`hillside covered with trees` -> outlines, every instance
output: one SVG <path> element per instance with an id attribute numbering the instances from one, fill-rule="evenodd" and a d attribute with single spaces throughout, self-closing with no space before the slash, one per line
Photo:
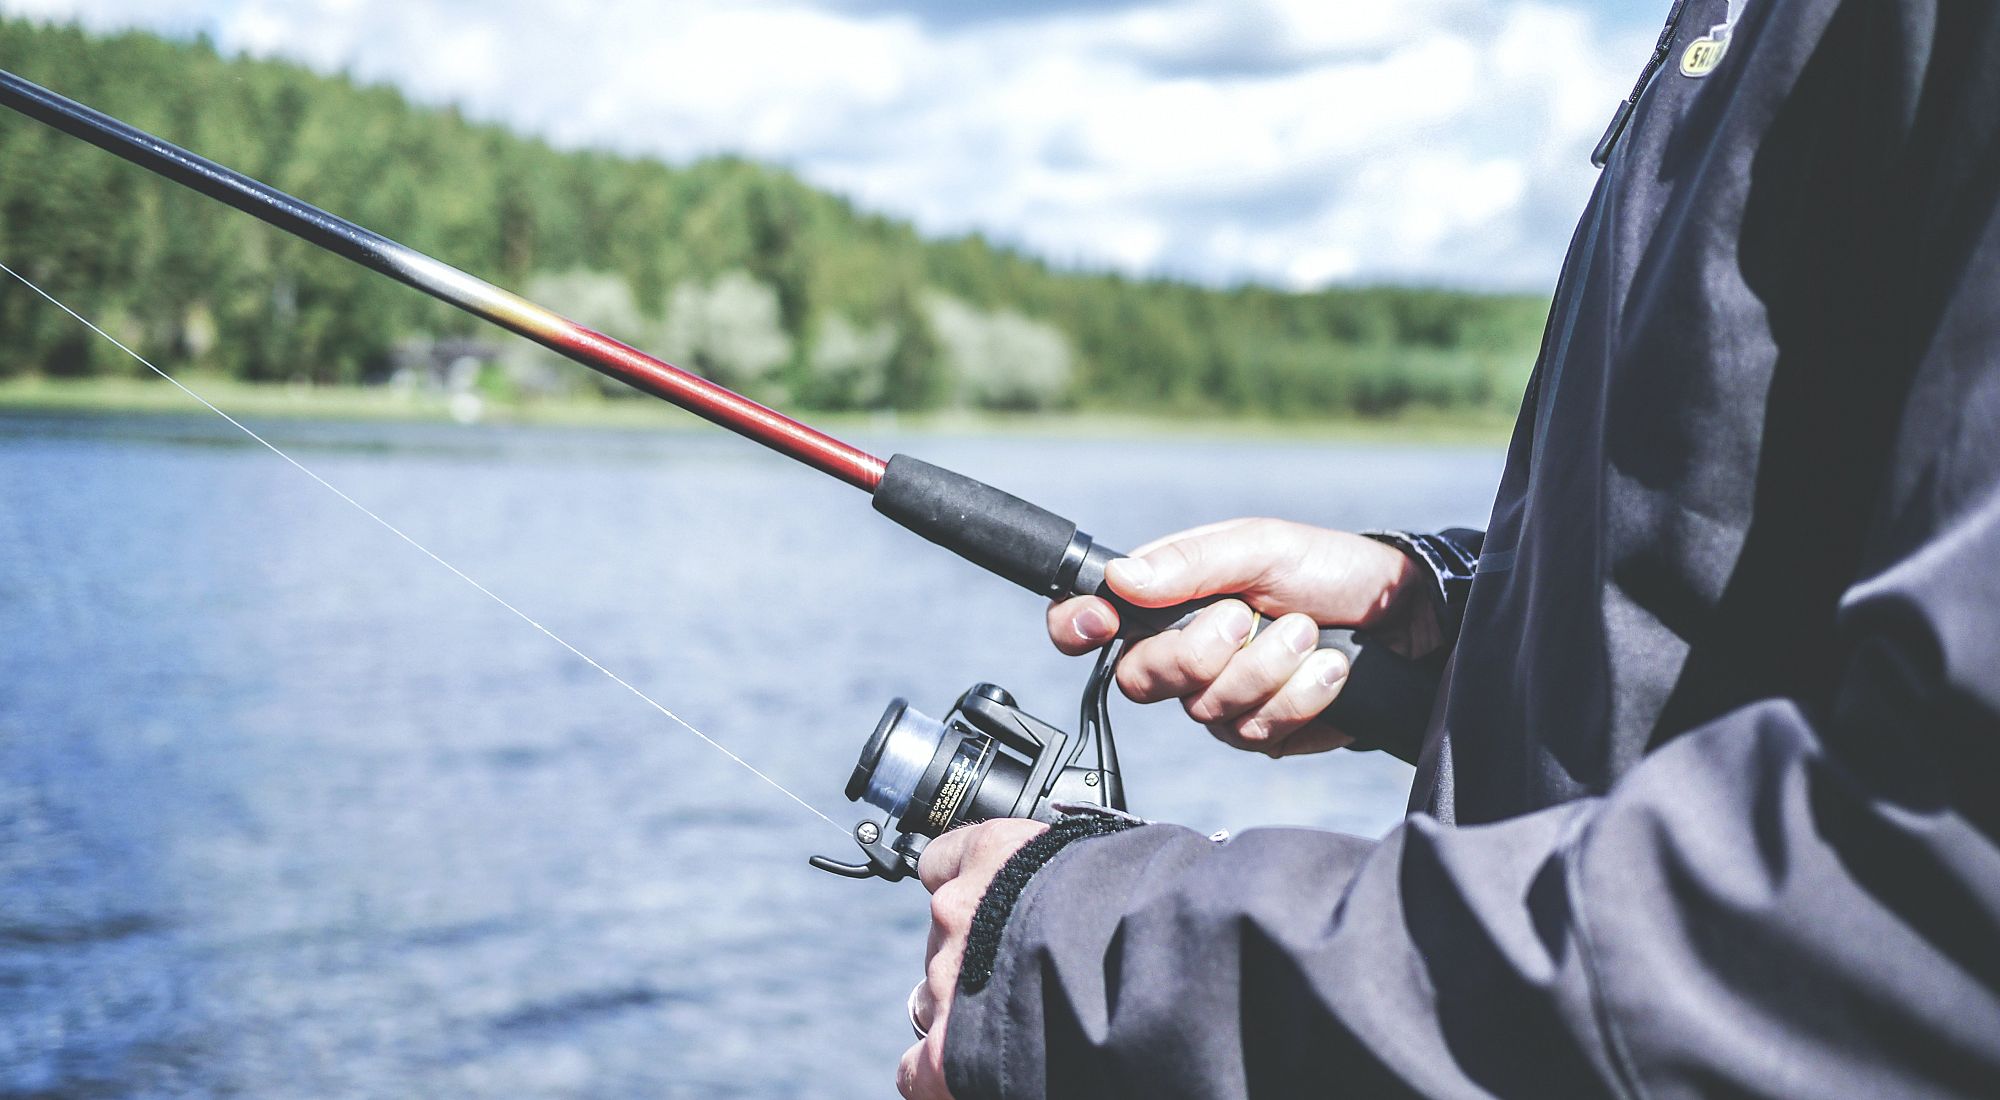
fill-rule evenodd
<path id="1" fill-rule="evenodd" d="M 1058 269 L 975 236 L 935 241 L 767 166 L 721 157 L 681 167 L 598 152 L 565 152 L 447 110 L 414 106 L 393 90 L 141 34 L 98 38 L 73 29 L 0 19 L 0 65 L 758 397 L 800 409 L 1077 408 L 1182 414 L 1385 415 L 1418 406 L 1464 409 L 1512 406 L 1535 354 L 1548 299 L 1371 286 L 1296 293 L 1254 286 L 1223 289 Z M 440 348 L 474 347 L 480 386 L 522 394 L 593 384 L 589 372 L 551 364 L 546 353 L 43 126 L 0 111 L 0 255 L 170 370 L 195 368 L 253 381 L 374 382 Z M 28 372 L 68 377 L 135 372 L 138 366 L 12 282 L 0 287 L 0 378 Z"/>

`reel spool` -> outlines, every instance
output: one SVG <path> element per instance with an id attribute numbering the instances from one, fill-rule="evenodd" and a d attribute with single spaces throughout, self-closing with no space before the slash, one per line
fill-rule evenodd
<path id="1" fill-rule="evenodd" d="M 954 827 L 997 818 L 1018 817 L 1053 823 L 1062 816 L 1057 804 L 1092 804 L 1121 811 L 1126 807 L 1108 715 L 1108 690 L 1122 642 L 1115 642 L 1103 651 L 1084 690 L 1077 738 L 1023 711 L 1009 693 L 993 684 L 977 684 L 960 697 L 943 720 L 932 719 L 900 698 L 893 700 L 866 743 L 845 789 L 848 799 L 874 807 L 883 816 L 859 821 L 851 833 L 867 861 L 851 865 L 813 855 L 811 865 L 846 877 L 897 880 L 914 875 L 925 843 Z"/>

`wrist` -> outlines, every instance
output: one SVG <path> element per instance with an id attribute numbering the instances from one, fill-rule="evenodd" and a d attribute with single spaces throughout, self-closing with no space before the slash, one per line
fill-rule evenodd
<path id="1" fill-rule="evenodd" d="M 1461 542 L 1444 536 L 1390 531 L 1363 532 L 1363 536 L 1397 559 L 1389 586 L 1384 591 L 1385 608 L 1378 624 L 1367 624 L 1394 650 L 1405 657 L 1422 658 L 1454 642 L 1464 596 L 1476 563 L 1476 549 L 1469 551 Z"/>

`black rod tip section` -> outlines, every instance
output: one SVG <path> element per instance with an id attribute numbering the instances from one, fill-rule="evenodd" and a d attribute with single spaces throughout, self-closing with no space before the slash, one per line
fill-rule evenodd
<path id="1" fill-rule="evenodd" d="M 891 457 L 873 497 L 874 509 L 922 537 L 989 571 L 1039 594 L 1051 597 L 1068 594 L 1061 573 L 1078 528 L 1073 522 L 980 481 L 899 453 Z"/>

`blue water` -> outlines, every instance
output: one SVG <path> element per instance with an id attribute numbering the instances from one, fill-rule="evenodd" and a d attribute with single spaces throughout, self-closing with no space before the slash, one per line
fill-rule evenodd
<path id="1" fill-rule="evenodd" d="M 808 853 L 849 854 L 843 836 L 219 420 L 0 417 L 0 1051 L 0 1096 L 517 1097 L 886 1097 L 907 1035 L 902 998 L 920 971 L 926 911 L 920 886 L 848 882 L 806 868 Z M 1034 711 L 1068 728 L 1085 667 L 1047 648 L 1038 602 L 878 519 L 862 495 L 719 433 L 258 424 L 332 482 L 828 814 L 854 819 L 839 793 L 863 739 L 892 695 L 938 713 L 975 680 L 1000 681 Z M 937 438 L 864 440 L 983 476 L 1072 516 L 1113 545 L 1236 514 L 1272 514 L 1338 525 L 1433 526 L 1482 520 L 1500 459 L 1490 450 Z M 1171 708 L 1120 707 L 1116 715 L 1134 810 L 1208 829 L 1288 822 L 1378 834 L 1399 819 L 1410 772 L 1375 753 L 1275 762 L 1224 750 Z"/>

